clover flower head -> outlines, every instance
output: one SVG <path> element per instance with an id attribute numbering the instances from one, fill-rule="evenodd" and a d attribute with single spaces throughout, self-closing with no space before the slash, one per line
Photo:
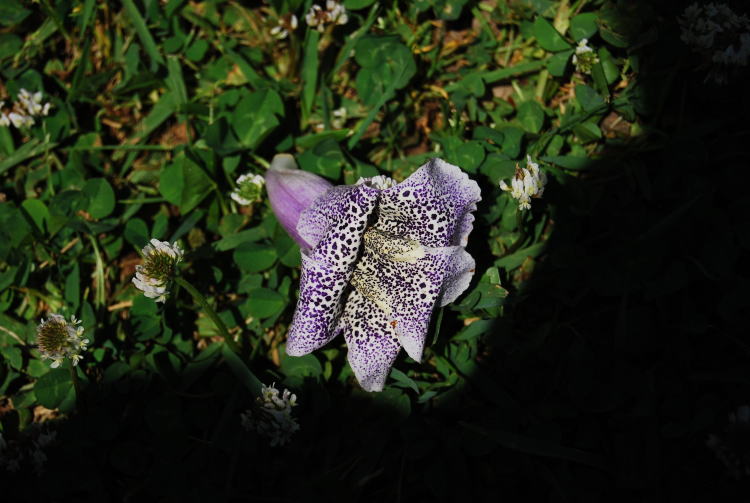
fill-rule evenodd
<path id="1" fill-rule="evenodd" d="M 42 104 L 42 92 L 38 91 L 35 93 L 31 93 L 25 89 L 21 89 L 17 97 L 19 101 L 29 114 L 33 116 L 46 116 L 48 115 L 51 104 L 49 103 Z"/>
<path id="2" fill-rule="evenodd" d="M 500 181 L 499 185 L 502 190 L 510 193 L 511 197 L 517 200 L 519 204 L 519 209 L 528 211 L 531 207 L 531 198 L 538 198 L 542 197 L 547 180 L 546 174 L 539 169 L 539 165 L 531 160 L 531 156 L 527 155 L 527 163 L 525 168 L 520 168 L 517 164 L 515 174 L 511 182 L 511 186 L 508 186 L 505 181 Z"/>
<path id="3" fill-rule="evenodd" d="M 334 0 L 326 0 L 326 10 L 316 4 L 312 5 L 305 18 L 308 25 L 316 28 L 319 32 L 323 32 L 326 24 L 343 25 L 348 22 L 348 15 L 344 6 L 340 3 Z"/>
<path id="4" fill-rule="evenodd" d="M 84 329 L 81 325 L 81 321 L 72 316 L 70 323 L 62 316 L 58 314 L 50 314 L 47 320 L 43 320 L 37 327 L 37 345 L 43 359 L 52 359 L 51 368 L 58 368 L 66 358 L 70 358 L 75 367 L 82 358 L 81 352 L 86 351 L 89 340 L 83 337 Z"/>
<path id="5" fill-rule="evenodd" d="M 705 444 L 726 468 L 730 475 L 737 479 L 750 476 L 750 406 L 744 405 L 737 408 L 737 410 L 729 414 L 729 420 L 723 434 L 710 434 Z"/>
<path id="6" fill-rule="evenodd" d="M 176 272 L 176 266 L 182 259 L 184 253 L 178 243 L 171 244 L 155 239 L 151 239 L 150 243 L 145 246 L 142 251 L 144 258 L 143 264 L 136 266 L 136 274 L 132 281 L 137 288 L 143 291 L 145 296 L 153 299 L 157 302 L 165 302 L 169 292 L 168 287 Z"/>
<path id="7" fill-rule="evenodd" d="M 343 106 L 333 110 L 331 115 L 332 115 L 331 125 L 335 129 L 342 129 L 344 126 L 348 118 L 348 113 L 346 107 Z"/>
<path id="8" fill-rule="evenodd" d="M 35 123 L 34 119 L 31 116 L 16 112 L 11 112 L 8 117 L 13 126 L 19 129 L 32 127 Z"/>
<path id="9" fill-rule="evenodd" d="M 232 191 L 231 198 L 240 205 L 246 206 L 260 200 L 260 195 L 265 182 L 263 176 L 255 174 L 243 174 L 236 179 L 237 188 Z"/>
<path id="10" fill-rule="evenodd" d="M 335 0 L 326 0 L 326 9 L 328 13 L 329 21 L 334 24 L 343 25 L 348 22 L 348 15 L 344 6 L 339 2 Z"/>
<path id="11" fill-rule="evenodd" d="M 708 70 L 706 79 L 712 79 L 718 84 L 728 83 L 731 75 L 737 73 L 738 67 L 746 67 L 750 58 L 750 19 L 745 15 L 738 15 L 724 3 L 709 3 L 705 5 L 695 3 L 687 7 L 678 19 L 681 29 L 681 40 L 702 58 L 702 65 Z"/>
<path id="12" fill-rule="evenodd" d="M 599 62 L 598 57 L 592 48 L 588 44 L 588 39 L 585 38 L 580 40 L 575 50 L 572 60 L 578 72 L 586 74 L 591 74 L 594 65 Z"/>
<path id="13" fill-rule="evenodd" d="M 47 458 L 44 449 L 56 440 L 56 432 L 50 429 L 47 423 L 32 423 L 29 428 L 22 431 L 15 440 L 6 441 L 0 432 L 0 468 L 13 473 L 20 471 L 23 465 L 30 465 L 38 476 L 42 474 Z"/>
<path id="14" fill-rule="evenodd" d="M 8 127 L 12 124 L 16 128 L 20 129 L 32 127 L 35 123 L 34 117 L 43 116 L 47 116 L 51 107 L 51 103 L 42 103 L 43 94 L 40 91 L 32 93 L 22 88 L 17 97 L 17 101 L 13 103 L 9 112 L 2 111 L 5 102 L 0 102 L 0 126 Z"/>
<path id="15" fill-rule="evenodd" d="M 290 32 L 293 32 L 298 26 L 298 19 L 293 13 L 289 13 L 279 17 L 278 24 L 271 29 L 271 35 L 280 40 L 287 38 Z"/>
<path id="16" fill-rule="evenodd" d="M 241 414 L 242 425 L 248 430 L 256 430 L 260 435 L 269 439 L 271 446 L 283 445 L 289 442 L 293 433 L 300 429 L 299 425 L 291 414 L 292 407 L 296 406 L 296 396 L 286 389 L 280 394 L 274 383 L 270 386 L 262 386 L 261 396 L 256 398 L 256 406 Z"/>
<path id="17" fill-rule="evenodd" d="M 472 214 L 481 198 L 479 187 L 458 167 L 436 158 L 429 161 L 400 184 L 384 176 L 360 179 L 355 185 L 333 187 L 320 194 L 305 208 L 282 204 L 286 195 L 280 190 L 273 193 L 269 190 L 269 199 L 280 221 L 296 222 L 296 226 L 290 233 L 302 248 L 302 269 L 299 298 L 288 336 L 286 351 L 291 356 L 303 356 L 321 347 L 342 333 L 348 347 L 348 361 L 363 390 L 380 392 L 401 349 L 417 362 L 421 360 L 430 319 L 434 308 L 454 301 L 468 286 L 475 269 L 475 262 L 465 249 L 474 218 Z M 287 183 L 279 174 L 279 186 Z"/>
<path id="18" fill-rule="evenodd" d="M 384 190 L 392 187 L 398 184 L 394 179 L 382 175 L 378 175 L 378 176 L 366 178 L 359 178 L 356 183 L 358 185 L 362 184 L 366 184 L 376 189 L 380 190 Z"/>

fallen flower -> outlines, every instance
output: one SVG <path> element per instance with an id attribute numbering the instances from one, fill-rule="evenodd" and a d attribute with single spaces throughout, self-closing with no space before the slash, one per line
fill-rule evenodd
<path id="1" fill-rule="evenodd" d="M 302 250 L 302 270 L 299 301 L 289 333 L 286 350 L 290 356 L 302 356 L 322 347 L 340 333 L 344 334 L 348 348 L 348 360 L 361 386 L 368 391 L 380 391 L 402 346 L 412 359 L 420 361 L 432 312 L 436 304 L 443 306 L 455 300 L 468 286 L 475 267 L 474 259 L 464 249 L 474 218 L 472 214 L 481 198 L 478 185 L 457 167 L 439 159 L 432 159 L 399 185 L 387 177 L 361 178 L 356 185 L 331 187 L 298 216 L 296 230 Z M 285 217 L 277 212 L 280 221 Z M 274 196 L 269 192 L 272 204 Z"/>

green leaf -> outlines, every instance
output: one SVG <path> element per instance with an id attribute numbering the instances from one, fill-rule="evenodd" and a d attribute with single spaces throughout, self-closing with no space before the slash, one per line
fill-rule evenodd
<path id="1" fill-rule="evenodd" d="M 167 201 L 180 207 L 181 213 L 187 214 L 201 202 L 209 193 L 214 184 L 198 164 L 181 153 L 174 160 L 167 168 L 163 170 L 160 177 L 159 190 L 162 195 Z"/>
<path id="2" fill-rule="evenodd" d="M 39 378 L 34 387 L 35 394 L 40 404 L 47 408 L 52 409 L 58 408 L 65 400 L 75 396 L 75 392 L 73 387 L 68 369 L 58 368 L 51 371 Z"/>
<path id="3" fill-rule="evenodd" d="M 556 53 L 550 57 L 547 64 L 547 68 L 552 76 L 559 77 L 563 76 L 566 70 L 572 54 L 575 52 L 571 49 Z"/>
<path id="4" fill-rule="evenodd" d="M 577 42 L 585 38 L 587 39 L 593 36 L 597 32 L 598 28 L 596 21 L 597 21 L 597 13 L 583 13 L 572 18 L 570 22 L 570 34 L 574 39 Z"/>
<path id="5" fill-rule="evenodd" d="M 31 11 L 23 7 L 21 3 L 17 0 L 3 0 L 0 3 L 0 24 L 7 26 L 12 26 L 21 23 L 25 18 L 31 14 Z"/>
<path id="6" fill-rule="evenodd" d="M 48 231 L 48 223 L 50 216 L 48 208 L 43 202 L 38 199 L 27 199 L 22 202 L 21 206 L 29 215 L 40 232 L 45 233 Z"/>
<path id="7" fill-rule="evenodd" d="M 248 291 L 248 298 L 246 302 L 246 309 L 248 313 L 254 317 L 261 319 L 272 317 L 282 311 L 286 305 L 287 301 L 282 295 L 274 290 L 266 288 L 256 288 Z"/>
<path id="8" fill-rule="evenodd" d="M 95 219 L 101 219 L 111 214 L 115 207 L 115 195 L 113 189 L 106 179 L 102 178 L 92 178 L 87 181 L 82 191 L 89 197 L 88 213 Z"/>
<path id="9" fill-rule="evenodd" d="M 222 344 L 222 354 L 230 369 L 240 383 L 254 395 L 256 396 L 260 396 L 262 388 L 262 383 L 240 358 L 237 354 L 232 351 L 226 344 Z"/>
<path id="10" fill-rule="evenodd" d="M 271 89 L 263 89 L 263 90 L 248 94 L 240 101 L 232 115 L 231 124 L 241 144 L 246 148 L 254 149 L 264 140 L 266 136 L 280 124 L 278 117 L 284 117 L 284 107 L 281 98 L 277 92 Z"/>
<path id="11" fill-rule="evenodd" d="M 402 386 L 414 390 L 418 394 L 420 393 L 418 385 L 407 375 L 401 371 L 394 367 L 390 371 L 390 377 L 394 379 L 398 383 Z"/>
<path id="12" fill-rule="evenodd" d="M 136 247 L 141 249 L 150 240 L 149 231 L 145 222 L 139 218 L 132 218 L 126 223 L 123 234 L 126 240 Z"/>
<path id="13" fill-rule="evenodd" d="M 302 107 L 303 117 L 309 117 L 312 107 L 316 92 L 319 63 L 318 58 L 318 45 L 320 34 L 317 30 L 309 29 L 307 32 L 304 45 L 304 57 L 301 75 L 303 85 L 302 102 Z"/>
<path id="14" fill-rule="evenodd" d="M 502 152 L 510 158 L 517 158 L 521 151 L 521 144 L 524 134 L 523 130 L 516 127 L 511 126 L 509 127 L 500 128 L 500 132 L 504 135 L 504 140 L 502 146 Z"/>
<path id="15" fill-rule="evenodd" d="M 576 170 L 580 170 L 587 169 L 592 163 L 591 159 L 585 157 L 565 156 L 545 156 L 540 159 L 544 161 L 567 169 Z"/>
<path id="16" fill-rule="evenodd" d="M 519 105 L 517 112 L 517 118 L 519 122 L 527 132 L 534 133 L 538 133 L 541 129 L 544 123 L 545 113 L 541 106 L 535 101 L 525 101 Z"/>
<path id="17" fill-rule="evenodd" d="M 484 160 L 485 156 L 485 151 L 480 142 L 476 141 L 469 141 L 462 144 L 455 150 L 453 158 L 456 164 L 464 170 L 470 173 L 475 173 Z"/>
<path id="18" fill-rule="evenodd" d="M 151 71 L 155 71 L 159 64 L 164 64 L 164 60 L 143 18 L 132 0 L 122 0 L 122 4 L 127 14 L 127 19 L 133 23 L 134 28 L 144 47 L 151 61 Z"/>
<path id="19" fill-rule="evenodd" d="M 591 87 L 584 85 L 578 85 L 575 89 L 576 98 L 584 111 L 589 112 L 595 110 L 604 104 L 605 100 Z"/>
<path id="20" fill-rule="evenodd" d="M 357 10 L 366 8 L 373 4 L 375 0 L 345 0 L 343 4 L 346 9 L 353 10 Z"/>
<path id="21" fill-rule="evenodd" d="M 323 369 L 319 361 L 314 354 L 309 354 L 299 357 L 287 356 L 285 349 L 281 352 L 281 368 L 285 375 L 292 377 L 296 377 L 300 378 L 307 377 L 318 377 L 323 373 Z"/>
<path id="22" fill-rule="evenodd" d="M 272 266 L 275 262 L 277 258 L 276 250 L 273 246 L 244 242 L 234 249 L 233 257 L 236 264 L 245 272 L 253 273 L 262 271 Z"/>
<path id="23" fill-rule="evenodd" d="M 16 54 L 21 48 L 23 44 L 20 38 L 15 35 L 11 34 L 0 34 L 0 60 L 7 58 Z"/>
<path id="24" fill-rule="evenodd" d="M 598 125 L 592 122 L 587 122 L 576 125 L 573 129 L 574 134 L 584 143 L 595 141 L 602 137 L 602 133 Z"/>
<path id="25" fill-rule="evenodd" d="M 541 16 L 537 16 L 534 22 L 533 28 L 535 37 L 538 41 L 540 46 L 546 50 L 554 52 L 570 49 L 571 46 L 550 23 Z"/>

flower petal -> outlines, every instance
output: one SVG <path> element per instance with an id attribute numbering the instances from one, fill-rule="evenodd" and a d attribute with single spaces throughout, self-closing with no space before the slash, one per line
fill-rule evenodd
<path id="1" fill-rule="evenodd" d="M 471 212 L 476 210 L 476 203 L 481 200 L 479 185 L 459 168 L 435 157 L 428 162 L 400 184 L 382 191 L 377 228 L 419 241 L 423 246 L 440 247 L 466 244 L 474 218 Z"/>
<path id="2" fill-rule="evenodd" d="M 298 227 L 299 234 L 309 243 L 314 244 L 313 249 L 302 251 L 302 274 L 300 282 L 300 295 L 292 324 L 289 330 L 287 353 L 293 356 L 305 355 L 324 345 L 334 337 L 334 331 L 341 313 L 342 295 L 349 282 L 361 245 L 362 237 L 370 215 L 376 207 L 379 191 L 364 185 L 335 187 L 319 198 L 301 215 Z"/>
<path id="3" fill-rule="evenodd" d="M 394 331 L 382 311 L 373 303 L 355 290 L 350 293 L 346 303 L 345 312 L 341 320 L 340 327 L 343 331 L 348 348 L 347 359 L 359 383 L 364 390 L 372 392 L 382 390 L 391 368 L 400 350 L 400 345 Z"/>
<path id="4" fill-rule="evenodd" d="M 296 242 L 303 247 L 311 247 L 310 243 L 301 238 L 297 231 L 297 224 L 303 211 L 310 206 L 320 196 L 333 187 L 331 183 L 318 175 L 298 169 L 293 157 L 287 154 L 278 154 L 273 159 L 271 165 L 265 175 L 267 193 L 270 203 L 279 222 Z"/>
<path id="5" fill-rule="evenodd" d="M 365 248 L 365 253 L 358 263 L 352 278 L 352 283 L 359 294 L 378 307 L 409 356 L 417 361 L 421 360 L 426 336 L 433 310 L 437 301 L 444 290 L 444 285 L 450 285 L 449 295 L 454 299 L 468 286 L 473 270 L 466 278 L 460 268 L 466 267 L 465 256 L 471 257 L 459 245 L 454 247 L 426 248 L 424 256 L 412 262 L 394 260 L 372 248 Z"/>

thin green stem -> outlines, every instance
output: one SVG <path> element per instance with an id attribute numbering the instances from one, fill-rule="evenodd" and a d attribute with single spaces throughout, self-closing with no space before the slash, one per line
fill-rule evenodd
<path id="1" fill-rule="evenodd" d="M 507 250 L 503 256 L 508 256 L 512 254 L 518 250 L 526 239 L 527 237 L 526 227 L 524 224 L 524 215 L 523 211 L 519 208 L 516 213 L 519 230 L 519 235 L 515 242 Z"/>
<path id="2" fill-rule="evenodd" d="M 69 362 L 68 367 L 70 373 L 75 395 L 76 406 L 79 411 L 85 410 L 85 406 L 81 392 L 80 383 L 77 373 L 76 365 L 75 367 L 72 362 Z"/>
<path id="3" fill-rule="evenodd" d="M 179 276 L 175 278 L 175 282 L 187 290 L 192 296 L 196 302 L 198 302 L 217 328 L 228 347 L 233 351 L 239 355 L 241 352 L 239 345 L 234 340 L 224 323 L 213 308 L 209 304 L 206 299 L 193 285 L 183 278 Z"/>

